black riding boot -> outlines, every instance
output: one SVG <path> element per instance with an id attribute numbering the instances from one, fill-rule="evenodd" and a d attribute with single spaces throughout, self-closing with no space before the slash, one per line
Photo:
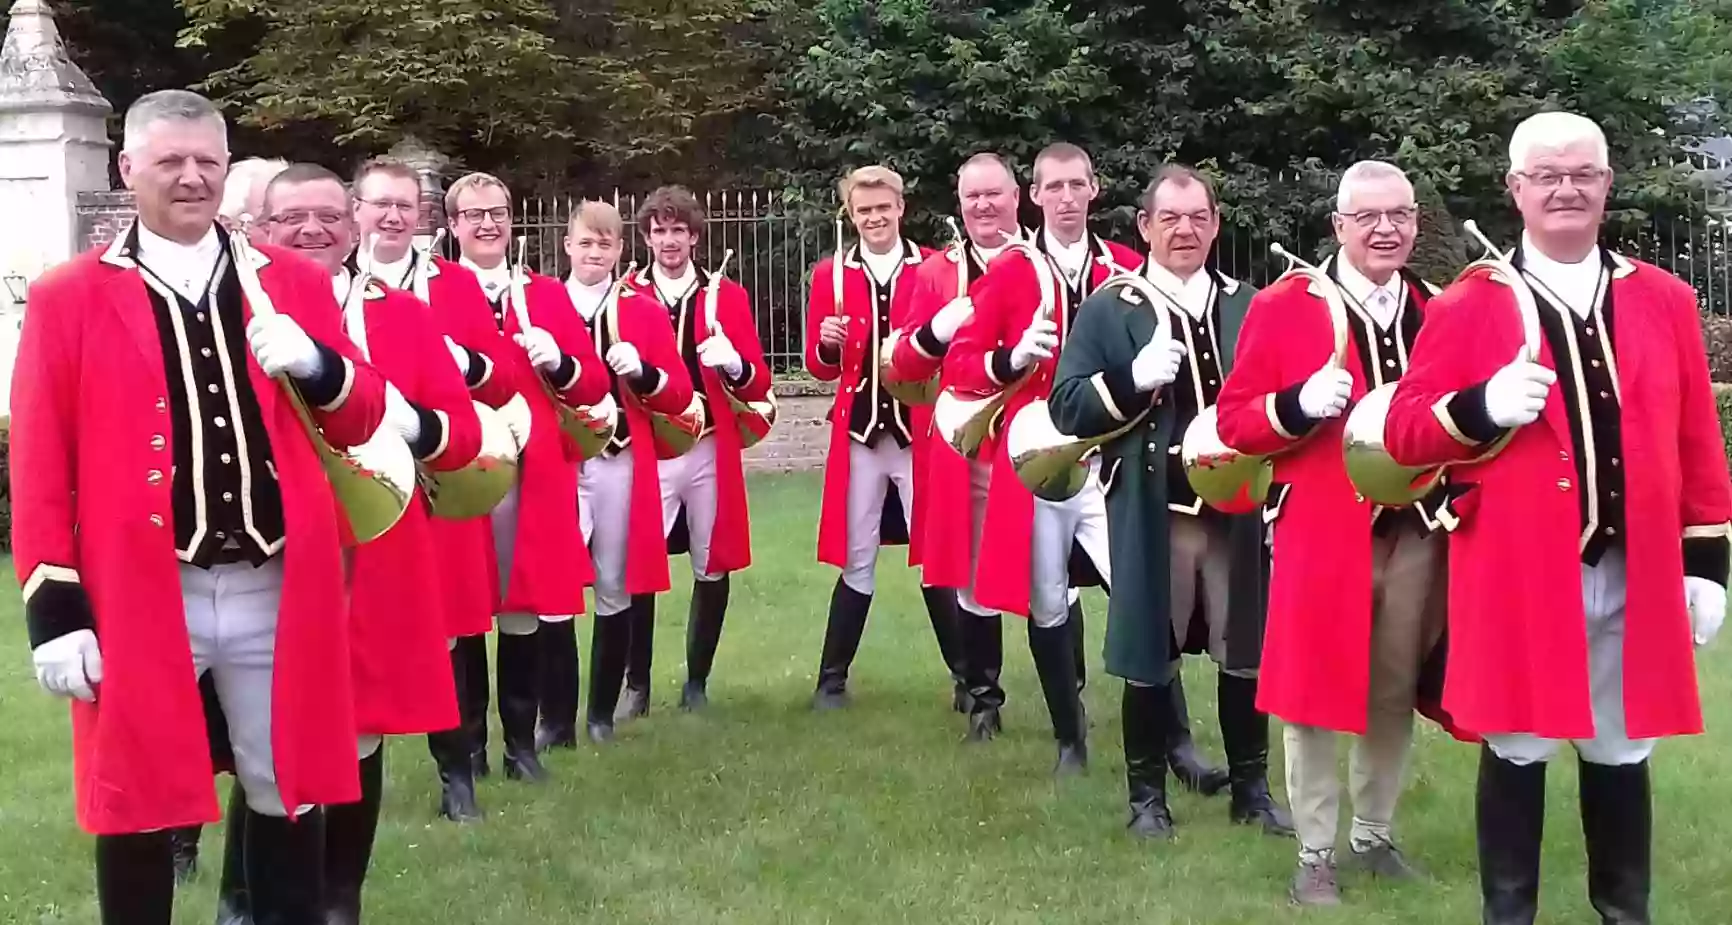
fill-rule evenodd
<path id="1" fill-rule="evenodd" d="M 1231 795 L 1230 818 L 1234 823 L 1260 825 L 1266 834 L 1290 838 L 1296 836 L 1290 814 L 1272 798 L 1267 781 L 1269 744 L 1268 717 L 1256 708 L 1257 679 L 1236 677 L 1221 671 L 1218 676 L 1218 704 L 1221 727 L 1228 758 Z"/>
<path id="2" fill-rule="evenodd" d="M 295 820 L 258 814 L 248 809 L 244 842 L 245 878 L 251 901 L 251 922 L 255 925 L 310 925 L 321 922 L 321 911 L 324 906 L 324 809 L 315 808 Z"/>
<path id="3" fill-rule="evenodd" d="M 1066 621 L 1055 626 L 1042 628 L 1032 619 L 1028 621 L 1028 640 L 1045 701 L 1047 705 L 1058 750 L 1054 775 L 1065 776 L 1087 770 L 1087 755 L 1086 741 L 1081 723 L 1074 656 L 1077 647 L 1073 636 L 1074 628 Z"/>
<path id="4" fill-rule="evenodd" d="M 252 925 L 252 903 L 246 880 L 245 853 L 247 823 L 250 815 L 242 789 L 237 782 L 231 789 L 225 817 L 226 828 L 224 841 L 223 864 L 220 876 L 217 906 L 216 925 Z"/>
<path id="5" fill-rule="evenodd" d="M 859 647 L 872 602 L 872 596 L 857 591 L 838 578 L 831 597 L 813 704 L 814 709 L 825 710 L 845 707 L 849 700 L 846 687 L 850 668 Z"/>
<path id="6" fill-rule="evenodd" d="M 1580 810 L 1587 851 L 1589 898 L 1605 925 L 1646 925 L 1650 922 L 1649 909 L 1652 825 L 1649 766 L 1646 760 L 1635 765 L 1611 766 L 1581 762 L 1579 778 Z"/>
<path id="7" fill-rule="evenodd" d="M 474 767 L 468 727 L 461 722 L 455 728 L 427 734 L 427 743 L 441 782 L 440 814 L 446 819 L 460 823 L 478 821 L 482 815 L 477 804 L 475 790 Z M 458 704 L 463 705 L 469 701 L 468 678 L 461 659 L 461 638 L 451 652 L 451 663 Z"/>
<path id="8" fill-rule="evenodd" d="M 594 617 L 590 650 L 589 695 L 587 713 L 587 733 L 592 742 L 603 743 L 613 740 L 615 729 L 615 711 L 619 704 L 635 616 L 640 609 L 653 608 L 653 595 L 634 595 L 626 611 Z"/>
<path id="9" fill-rule="evenodd" d="M 577 742 L 577 718 L 579 705 L 580 675 L 576 620 L 543 623 L 536 634 L 540 641 L 541 658 L 540 663 L 539 717 L 535 735 L 535 748 L 540 753 L 552 748 L 575 749 Z"/>
<path id="10" fill-rule="evenodd" d="M 1085 731 L 1092 727 L 1082 695 L 1087 683 L 1087 646 L 1084 610 L 1080 598 L 1076 602 L 1069 605 L 1067 624 L 1072 627 L 1072 636 L 1074 643 L 1074 656 L 1080 725 Z"/>
<path id="11" fill-rule="evenodd" d="M 729 598 L 730 577 L 725 574 L 713 582 L 694 581 L 687 626 L 687 664 L 688 678 L 682 691 L 680 706 L 682 710 L 697 711 L 707 707 L 707 684 L 719 643 Z"/>
<path id="12" fill-rule="evenodd" d="M 361 920 L 362 892 L 377 832 L 383 788 L 383 766 L 384 746 L 383 742 L 374 753 L 360 761 L 361 800 L 355 803 L 333 805 L 326 808 L 324 849 L 325 913 L 324 925 L 359 925 Z"/>
<path id="13" fill-rule="evenodd" d="M 1482 925 L 1533 925 L 1538 908 L 1540 861 L 1544 819 L 1546 764 L 1517 765 L 1500 758 L 1486 745 L 1482 747 L 1476 794 L 1476 824 L 1482 898 Z"/>
<path id="14" fill-rule="evenodd" d="M 941 655 L 949 671 L 953 684 L 952 708 L 956 713 L 968 714 L 971 697 L 967 686 L 964 651 L 957 622 L 961 618 L 954 589 L 922 586 L 921 592 Z"/>
<path id="15" fill-rule="evenodd" d="M 539 761 L 535 747 L 535 722 L 538 706 L 540 647 L 536 635 L 511 635 L 501 632 L 497 640 L 498 712 L 502 727 L 504 744 L 503 766 L 508 779 L 536 782 L 546 780 L 547 773 Z"/>
<path id="16" fill-rule="evenodd" d="M 101 925 L 171 925 L 175 886 L 174 845 L 169 831 L 147 833 L 97 836 L 95 847 L 95 868 Z"/>
<path id="17" fill-rule="evenodd" d="M 461 673 L 463 683 L 461 688 L 460 711 L 463 733 L 470 750 L 473 778 L 486 778 L 490 772 L 487 749 L 489 736 L 488 723 L 491 666 L 488 659 L 486 634 L 459 638 L 452 654 L 454 664 Z"/>
<path id="18" fill-rule="evenodd" d="M 203 827 L 195 825 L 170 830 L 173 849 L 175 878 L 177 884 L 185 884 L 194 879 L 197 873 L 200 843 Z"/>
<path id="19" fill-rule="evenodd" d="M 1129 801 L 1129 819 L 1127 827 L 1133 835 L 1146 838 L 1171 839 L 1174 827 L 1166 796 L 1167 765 L 1163 752 L 1167 737 L 1166 722 L 1171 712 L 1161 705 L 1171 697 L 1163 687 L 1142 687 L 1127 683 L 1124 688 L 1121 717 Z"/>
<path id="20" fill-rule="evenodd" d="M 1005 700 L 1005 693 L 999 681 L 1003 660 L 1002 623 L 1000 614 L 982 615 L 959 609 L 958 625 L 970 697 L 970 708 L 966 741 L 986 741 L 995 737 L 1002 729 L 1000 712 Z"/>
<path id="21" fill-rule="evenodd" d="M 627 638 L 628 648 L 623 706 L 616 714 L 616 719 L 623 722 L 646 715 L 649 711 L 649 703 L 654 646 L 653 641 L 656 618 L 654 596 L 643 595 L 649 602 L 640 606 L 638 598 L 634 597 Z"/>
<path id="22" fill-rule="evenodd" d="M 1207 764 L 1197 750 L 1191 732 L 1187 704 L 1180 671 L 1175 668 L 1169 688 L 1170 695 L 1162 706 L 1167 722 L 1168 736 L 1167 759 L 1175 778 L 1187 789 L 1209 796 L 1215 795 L 1228 788 L 1230 779 L 1226 769 Z"/>

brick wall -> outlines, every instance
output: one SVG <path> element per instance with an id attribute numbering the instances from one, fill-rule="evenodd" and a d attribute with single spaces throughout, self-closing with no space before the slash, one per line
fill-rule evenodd
<path id="1" fill-rule="evenodd" d="M 83 192 L 78 194 L 76 204 L 79 251 L 105 246 L 114 240 L 135 214 L 132 193 L 126 190 Z"/>

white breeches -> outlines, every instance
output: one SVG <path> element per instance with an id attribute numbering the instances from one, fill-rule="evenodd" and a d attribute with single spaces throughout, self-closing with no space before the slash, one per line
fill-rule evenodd
<path id="1" fill-rule="evenodd" d="M 992 469 L 990 461 L 970 460 L 969 464 L 970 476 L 970 514 L 971 520 L 970 577 L 977 579 L 980 563 L 980 552 Z M 993 616 L 996 612 L 981 605 L 976 600 L 972 586 L 958 590 L 958 605 L 964 611 L 982 616 Z"/>
<path id="2" fill-rule="evenodd" d="M 220 706 L 227 722 L 237 778 L 252 812 L 280 818 L 287 815 L 276 781 L 273 752 L 272 702 L 275 640 L 283 576 L 283 558 L 279 555 L 257 568 L 246 562 L 218 565 L 206 570 L 182 563 L 179 570 L 186 624 L 196 677 L 210 671 Z"/>
<path id="3" fill-rule="evenodd" d="M 1626 585 L 1626 559 L 1622 550 L 1607 550 L 1597 566 L 1582 565 L 1582 589 L 1589 655 L 1589 684 L 1596 735 L 1590 739 L 1571 740 L 1584 762 L 1603 765 L 1630 765 L 1647 760 L 1657 744 L 1657 739 L 1632 740 L 1626 736 L 1623 696 L 1623 655 Z M 1488 734 L 1484 737 L 1496 755 L 1518 766 L 1548 761 L 1560 751 L 1563 741 L 1523 734 Z"/>
<path id="4" fill-rule="evenodd" d="M 683 502 L 690 548 L 689 557 L 695 581 L 716 581 L 723 575 L 707 573 L 707 567 L 717 507 L 718 489 L 716 474 L 716 447 L 713 435 L 700 439 L 690 451 L 675 459 L 659 461 L 659 471 L 663 516 L 664 536 L 670 534 Z M 732 421 L 724 421 L 730 427 Z"/>
<path id="5" fill-rule="evenodd" d="M 913 509 L 912 449 L 898 446 L 894 439 L 886 435 L 872 448 L 850 439 L 847 505 L 848 554 L 841 580 L 861 595 L 872 596 L 875 590 L 875 572 L 881 540 L 882 511 L 891 483 L 897 488 L 906 524 L 912 529 Z"/>
<path id="6" fill-rule="evenodd" d="M 502 600 L 507 593 L 513 568 L 520 502 L 519 488 L 514 486 L 493 510 L 490 519 L 495 548 Z M 529 614 L 502 612 L 496 615 L 500 633 L 508 635 L 533 635 L 540 621 L 559 622 L 573 620 L 574 614 Z"/>
<path id="7" fill-rule="evenodd" d="M 585 461 L 580 472 L 579 487 L 580 525 L 584 541 L 589 550 L 596 576 L 594 586 L 595 613 L 599 616 L 613 615 L 629 608 L 630 597 L 625 588 L 630 534 L 635 442 L 616 457 L 598 456 Z"/>
<path id="8" fill-rule="evenodd" d="M 1070 586 L 1069 564 L 1073 543 L 1080 544 L 1104 580 L 1111 582 L 1107 521 L 1103 489 L 1099 479 L 1099 456 L 1090 459 L 1088 478 L 1083 488 L 1069 500 L 1057 503 L 1036 498 L 1033 521 L 1031 559 L 1030 617 L 1038 627 L 1047 628 L 1063 624 L 1068 618 L 1069 607 L 1076 597 Z"/>

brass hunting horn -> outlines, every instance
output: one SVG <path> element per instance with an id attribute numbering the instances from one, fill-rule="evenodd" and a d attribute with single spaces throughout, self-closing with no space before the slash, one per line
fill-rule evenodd
<path id="1" fill-rule="evenodd" d="M 738 396 L 723 383 L 723 388 L 740 434 L 742 448 L 749 449 L 762 440 L 774 426 L 779 411 L 772 391 L 767 392 L 764 399 L 759 401 L 746 401 Z M 707 281 L 703 295 L 708 334 L 712 337 L 722 333 L 716 314 L 719 297 L 719 288 L 727 265 L 733 255 L 733 249 L 727 249 L 720 264 Z"/>
<path id="2" fill-rule="evenodd" d="M 686 408 L 677 415 L 669 416 L 653 410 L 628 388 L 620 392 L 631 402 L 637 403 L 649 419 L 654 439 L 667 447 L 675 457 L 682 455 L 694 447 L 706 425 L 705 409 L 695 390 Z M 619 300 L 630 292 L 627 284 L 637 266 L 633 260 L 612 288 L 602 306 L 602 318 L 606 325 L 610 343 L 621 343 L 618 318 Z"/>
<path id="3" fill-rule="evenodd" d="M 1385 439 L 1386 416 L 1399 381 L 1388 383 L 1361 398 L 1347 419 L 1343 448 L 1347 474 L 1358 492 L 1374 503 L 1387 506 L 1403 506 L 1421 500 L 1439 484 L 1447 464 L 1431 466 L 1406 466 L 1396 463 L 1387 450 Z M 1482 234 L 1474 220 L 1464 221 L 1464 229 L 1485 248 L 1486 254 L 1463 269 L 1457 281 L 1480 269 L 1489 270 L 1489 278 L 1511 288 L 1522 328 L 1523 342 L 1513 362 L 1537 362 L 1542 336 L 1536 300 L 1530 287 L 1504 253 Z M 1516 429 L 1509 429 L 1482 454 L 1467 462 L 1483 462 L 1497 455 L 1512 439 Z"/>
<path id="4" fill-rule="evenodd" d="M 536 371 L 536 378 L 555 409 L 560 428 L 578 447 L 581 459 L 586 460 L 599 455 L 611 440 L 617 425 L 618 407 L 611 394 L 605 395 L 602 400 L 591 406 L 568 406 L 546 377 Z M 525 265 L 527 236 L 517 238 L 517 261 L 511 272 L 508 297 L 517 316 L 520 332 L 527 332 L 531 327 L 526 294 L 528 272 Z"/>
<path id="5" fill-rule="evenodd" d="M 895 374 L 893 360 L 896 348 L 905 335 L 912 336 L 912 332 L 905 332 L 898 328 L 891 331 L 882 344 L 878 354 L 879 380 L 892 397 L 906 405 L 933 405 L 939 393 L 941 372 L 935 372 L 927 378 L 916 380 L 898 379 Z M 951 249 L 956 253 L 957 273 L 956 300 L 967 300 L 968 266 L 966 252 L 967 239 L 963 235 L 953 217 L 946 216 L 946 222 L 952 235 Z"/>

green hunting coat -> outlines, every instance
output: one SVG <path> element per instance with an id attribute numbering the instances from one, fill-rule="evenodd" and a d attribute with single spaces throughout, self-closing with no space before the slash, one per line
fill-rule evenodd
<path id="1" fill-rule="evenodd" d="M 1171 517 L 1191 516 L 1169 512 L 1166 468 L 1180 462 L 1168 449 L 1184 439 L 1176 430 L 1173 400 L 1159 401 L 1145 419 L 1101 448 L 1110 543 L 1111 583 L 1105 662 L 1107 672 L 1127 680 L 1157 685 L 1169 682 L 1177 657 L 1169 598 L 1171 573 L 1169 543 Z M 1048 405 L 1058 430 L 1082 438 L 1110 433 L 1151 406 L 1159 392 L 1137 393 L 1131 377 L 1132 360 L 1156 333 L 1156 310 L 1169 310 L 1165 305 L 1150 305 L 1141 292 L 1122 282 L 1108 281 L 1082 304 L 1064 343 Z M 1259 661 L 1267 593 L 1268 563 L 1261 512 L 1229 518 L 1232 571 L 1226 669 L 1255 668 Z M 1223 377 L 1231 371 L 1236 342 L 1255 288 L 1216 274 L 1220 359 Z M 1189 651 L 1206 652 L 1207 631 L 1192 633 Z M 1202 621 L 1201 609 L 1180 618 Z"/>

